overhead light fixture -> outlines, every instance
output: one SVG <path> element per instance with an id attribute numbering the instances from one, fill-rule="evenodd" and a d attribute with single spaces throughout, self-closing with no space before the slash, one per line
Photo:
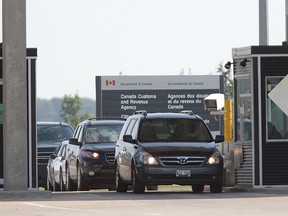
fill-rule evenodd
<path id="1" fill-rule="evenodd" d="M 229 60 L 224 66 L 225 68 L 229 70 L 230 68 L 231 70 L 231 66 L 233 63 L 232 64 Z"/>
<path id="2" fill-rule="evenodd" d="M 246 63 L 248 62 L 247 58 L 243 59 L 240 63 L 240 64 L 242 67 L 246 67 Z"/>

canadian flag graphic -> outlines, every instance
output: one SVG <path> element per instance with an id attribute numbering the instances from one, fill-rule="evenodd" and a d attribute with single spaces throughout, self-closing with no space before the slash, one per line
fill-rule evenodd
<path id="1" fill-rule="evenodd" d="M 115 80 L 106 80 L 106 86 L 112 85 L 115 86 Z"/>

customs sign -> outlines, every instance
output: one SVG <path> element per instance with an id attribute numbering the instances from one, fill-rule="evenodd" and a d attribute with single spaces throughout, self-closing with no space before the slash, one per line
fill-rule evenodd
<path id="1" fill-rule="evenodd" d="M 212 131 L 219 131 L 219 124 L 209 112 L 204 110 L 203 99 L 213 93 L 223 93 L 223 77 L 219 75 L 191 75 L 187 76 L 183 75 L 177 76 L 96 76 L 96 117 L 119 117 L 123 115 L 131 115 L 137 110 L 147 110 L 147 112 L 179 112 L 183 110 L 191 110 L 202 117 Z"/>

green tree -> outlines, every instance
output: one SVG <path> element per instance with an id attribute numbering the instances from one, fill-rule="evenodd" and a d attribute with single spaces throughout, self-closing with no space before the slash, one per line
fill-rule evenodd
<path id="1" fill-rule="evenodd" d="M 228 69 L 224 68 L 222 63 L 220 63 L 217 68 L 217 73 L 220 73 L 224 78 L 224 91 L 225 99 L 229 100 L 233 99 L 233 81 L 232 73 L 231 69 Z"/>
<path id="2" fill-rule="evenodd" d="M 82 103 L 78 94 L 73 95 L 75 96 L 68 95 L 64 95 L 63 102 L 62 100 L 61 107 L 60 115 L 64 120 L 65 122 L 69 124 L 74 128 L 76 128 L 77 124 L 82 121 L 86 119 L 94 117 L 93 116 L 93 114 L 89 113 L 85 113 L 81 115 L 78 114 L 78 113 L 82 107 Z"/>

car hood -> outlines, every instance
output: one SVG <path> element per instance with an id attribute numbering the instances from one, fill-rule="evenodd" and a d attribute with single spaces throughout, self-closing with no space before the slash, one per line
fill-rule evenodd
<path id="1" fill-rule="evenodd" d="M 141 147 L 143 150 L 148 152 L 152 154 L 173 154 L 175 151 L 175 154 L 188 154 L 192 152 L 196 154 L 210 154 L 215 151 L 215 144 L 214 142 L 204 143 L 199 143 L 181 142 L 161 143 L 156 142 L 154 143 L 141 143 Z"/>
<path id="2" fill-rule="evenodd" d="M 61 144 L 60 140 L 59 142 L 55 141 L 41 141 L 43 142 L 38 142 L 37 144 L 37 148 L 40 149 L 44 148 L 44 149 L 48 148 L 49 150 L 49 148 L 54 149 L 60 145 Z"/>
<path id="3" fill-rule="evenodd" d="M 110 152 L 115 152 L 115 143 L 103 143 L 105 144 L 98 143 L 100 144 L 96 143 L 98 144 L 87 144 L 83 146 L 82 147 L 83 150 L 91 150 L 95 151 Z"/>
<path id="4" fill-rule="evenodd" d="M 55 150 L 61 143 L 59 142 L 40 142 L 42 143 L 38 143 L 37 146 L 37 153 L 40 154 L 48 154 L 48 155 L 52 154 Z"/>

